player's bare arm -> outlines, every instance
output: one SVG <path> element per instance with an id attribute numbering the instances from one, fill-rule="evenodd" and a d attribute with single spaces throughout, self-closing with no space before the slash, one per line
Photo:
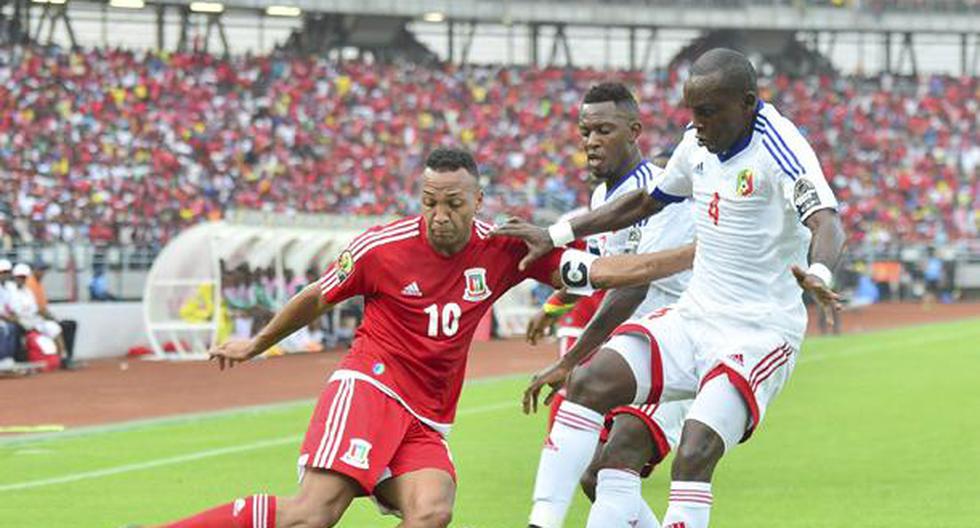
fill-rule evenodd
<path id="1" fill-rule="evenodd" d="M 278 342 L 311 322 L 317 317 L 329 310 L 332 306 L 323 302 L 318 282 L 309 285 L 291 299 L 287 303 L 251 340 L 233 339 L 212 347 L 209 353 L 210 359 L 217 359 L 221 370 L 232 367 L 236 363 L 246 361 L 260 354 Z"/>
<path id="2" fill-rule="evenodd" d="M 576 239 L 591 235 L 625 228 L 662 210 L 665 204 L 642 189 L 638 189 L 587 213 L 576 217 L 567 222 L 559 222 L 546 229 L 518 219 L 511 219 L 496 229 L 495 234 L 505 236 L 512 236 L 524 240 L 529 249 L 528 253 L 519 265 L 519 269 L 524 270 L 526 266 L 555 247 L 566 245 Z"/>
<path id="3" fill-rule="evenodd" d="M 598 259 L 593 263 L 589 275 L 591 284 L 597 289 L 605 289 L 620 288 L 632 286 L 646 286 L 651 282 L 667 277 L 693 267 L 696 244 L 692 243 L 676 248 L 647 254 L 619 255 L 606 257 Z"/>
<path id="4" fill-rule="evenodd" d="M 833 311 L 841 309 L 840 296 L 832 288 L 831 280 L 832 272 L 836 267 L 842 255 L 845 242 L 845 234 L 838 213 L 832 209 L 822 209 L 812 214 L 803 222 L 812 234 L 810 250 L 810 269 L 804 270 L 798 266 L 793 266 L 792 271 L 801 288 L 809 292 L 822 307 L 828 322 L 832 321 Z"/>
<path id="5" fill-rule="evenodd" d="M 532 410 L 536 413 L 540 391 L 547 384 L 551 389 L 544 401 L 544 405 L 549 405 L 557 392 L 564 384 L 570 371 L 590 352 L 598 348 L 614 329 L 633 314 L 646 297 L 649 288 L 646 284 L 637 286 L 615 289 L 605 297 L 599 309 L 590 321 L 579 338 L 566 355 L 567 361 L 563 359 L 535 374 L 524 394 L 523 400 L 525 413 Z"/>

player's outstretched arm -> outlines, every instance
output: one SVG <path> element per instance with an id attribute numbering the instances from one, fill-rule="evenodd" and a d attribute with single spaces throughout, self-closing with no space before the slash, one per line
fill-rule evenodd
<path id="1" fill-rule="evenodd" d="M 231 340 L 213 347 L 209 352 L 210 359 L 217 359 L 220 369 L 231 367 L 236 363 L 246 361 L 260 354 L 297 330 L 307 325 L 332 307 L 322 301 L 319 284 L 315 282 L 309 285 L 291 299 L 287 303 L 251 340 Z"/>
<path id="2" fill-rule="evenodd" d="M 553 248 L 567 245 L 576 239 L 595 234 L 621 229 L 631 225 L 660 211 L 666 204 L 655 198 L 643 189 L 638 189 L 589 212 L 574 218 L 570 221 L 559 222 L 546 229 L 517 219 L 512 219 L 495 229 L 495 235 L 516 237 L 522 239 L 528 245 L 529 251 L 519 264 L 519 270 L 524 271 L 530 263 L 544 255 Z"/>
<path id="3" fill-rule="evenodd" d="M 801 288 L 810 293 L 821 306 L 829 324 L 833 321 L 833 312 L 841 308 L 840 297 L 833 289 L 832 272 L 838 264 L 843 253 L 846 237 L 839 215 L 834 209 L 822 209 L 811 214 L 804 222 L 812 234 L 810 250 L 810 267 L 806 270 L 794 265 L 791 270 Z"/>
<path id="4" fill-rule="evenodd" d="M 566 251 L 561 268 L 563 281 L 573 292 L 580 293 L 576 288 L 586 288 L 580 292 L 584 293 L 592 289 L 610 289 L 644 285 L 691 268 L 693 264 L 696 244 L 692 243 L 677 248 L 645 254 L 620 255 L 597 258 L 582 252 Z"/>

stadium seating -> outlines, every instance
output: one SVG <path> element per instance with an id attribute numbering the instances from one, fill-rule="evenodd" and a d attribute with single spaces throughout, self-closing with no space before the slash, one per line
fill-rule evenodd
<path id="1" fill-rule="evenodd" d="M 411 213 L 415 205 L 415 184 L 424 153 L 436 145 L 458 143 L 475 151 L 487 181 L 487 213 L 528 214 L 545 208 L 563 212 L 585 202 L 588 190 L 575 120 L 578 100 L 590 84 L 615 75 L 638 88 L 645 127 L 641 148 L 651 155 L 675 143 L 689 117 L 679 103 L 685 67 L 667 72 L 613 73 L 582 69 L 541 69 L 486 67 L 428 69 L 409 64 L 379 65 L 277 55 L 240 56 L 225 60 L 212 55 L 102 49 L 63 50 L 52 48 L 7 46 L 0 49 L 0 229 L 15 242 L 86 241 L 157 247 L 189 224 L 221 216 L 230 208 L 352 214 Z M 805 130 L 844 206 L 842 211 L 853 241 L 885 245 L 894 240 L 940 242 L 976 236 L 980 204 L 977 78 L 944 77 L 882 78 L 829 77 L 762 79 L 763 94 Z"/>

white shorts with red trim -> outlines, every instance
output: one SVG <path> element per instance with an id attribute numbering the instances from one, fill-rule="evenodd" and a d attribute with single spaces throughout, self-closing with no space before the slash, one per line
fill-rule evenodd
<path id="1" fill-rule="evenodd" d="M 622 406 L 613 409 L 605 416 L 605 427 L 600 434 L 600 442 L 605 443 L 612 431 L 617 416 L 628 415 L 637 418 L 647 429 L 655 448 L 653 456 L 641 472 L 641 477 L 647 478 L 653 467 L 665 458 L 678 445 L 684 420 L 693 400 L 671 402 Z"/>
<path id="2" fill-rule="evenodd" d="M 790 342 L 777 330 L 759 326 L 750 326 L 743 323 L 735 324 L 718 317 L 701 316 L 668 308 L 656 311 L 647 316 L 626 322 L 614 331 L 614 337 L 604 346 L 619 352 L 630 365 L 637 382 L 637 394 L 634 404 L 676 401 L 696 398 L 704 382 L 718 376 L 726 376 L 742 397 L 751 417 L 743 442 L 761 422 L 768 405 L 781 390 L 789 378 L 795 365 L 799 344 Z"/>

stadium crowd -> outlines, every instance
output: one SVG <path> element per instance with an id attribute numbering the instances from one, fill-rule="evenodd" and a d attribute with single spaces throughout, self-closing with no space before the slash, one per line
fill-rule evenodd
<path id="1" fill-rule="evenodd" d="M 85 241 L 157 247 L 189 224 L 220 217 L 231 208 L 351 214 L 410 213 L 422 155 L 437 144 L 460 143 L 473 150 L 487 179 L 487 212 L 529 215 L 540 209 L 566 211 L 586 201 L 585 160 L 576 143 L 577 102 L 588 85 L 614 75 L 636 87 L 646 128 L 641 148 L 652 154 L 672 145 L 689 119 L 680 102 L 684 66 L 665 72 L 613 73 L 587 69 L 443 66 L 440 70 L 405 64 L 385 65 L 272 55 L 232 57 L 102 48 L 67 51 L 54 48 L 8 46 L 0 48 L 0 242 L 5 247 L 22 242 Z M 804 129 L 842 203 L 845 222 L 852 241 L 886 245 L 898 239 L 934 243 L 976 236 L 980 203 L 978 116 L 980 85 L 975 77 L 811 77 L 794 80 L 779 76 L 762 80 L 763 95 Z"/>

